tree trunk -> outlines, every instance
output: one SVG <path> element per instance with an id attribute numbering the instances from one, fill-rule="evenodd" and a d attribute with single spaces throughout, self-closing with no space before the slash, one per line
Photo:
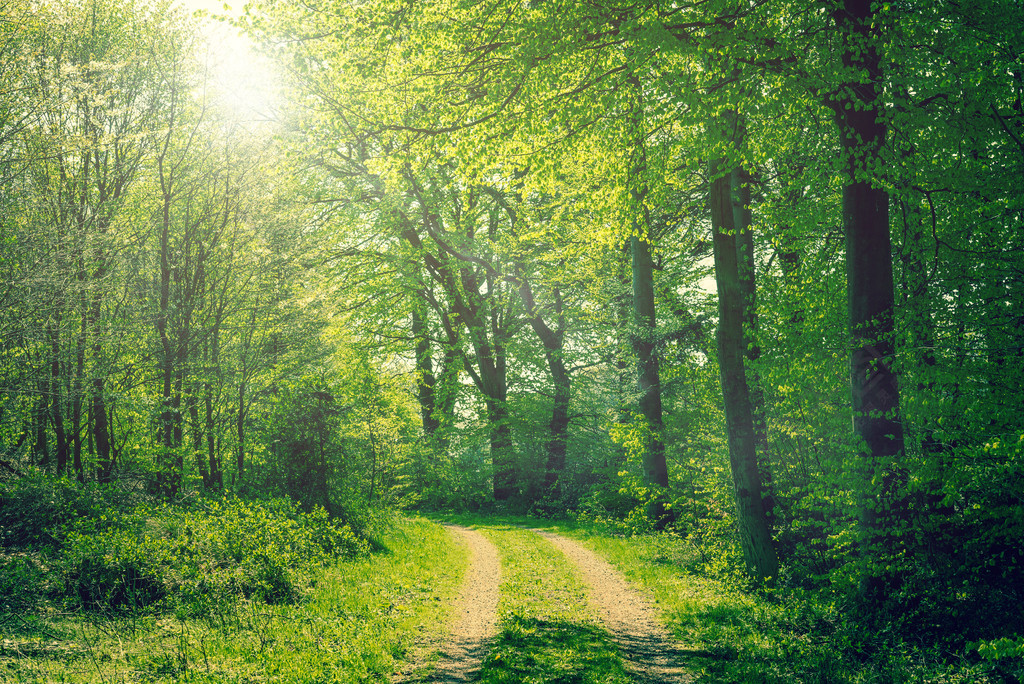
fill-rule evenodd
<path id="1" fill-rule="evenodd" d="M 436 378 L 433 372 L 433 366 L 430 347 L 430 342 L 427 326 L 427 314 L 426 309 L 421 300 L 421 296 L 418 292 L 413 305 L 412 320 L 412 333 L 415 343 L 415 350 L 416 370 L 418 391 L 417 395 L 420 407 L 421 419 L 424 434 L 431 438 L 435 436 L 440 424 L 436 411 L 435 392 Z"/>
<path id="2" fill-rule="evenodd" d="M 93 380 L 92 404 L 90 412 L 92 416 L 93 436 L 97 458 L 97 482 L 102 483 L 110 483 L 113 479 L 114 460 L 112 454 L 108 410 L 107 405 L 104 399 L 105 383 L 104 378 L 98 377 Z"/>
<path id="3" fill-rule="evenodd" d="M 105 379 L 101 374 L 105 369 L 93 369 L 96 374 L 92 381 L 91 403 L 90 408 L 92 435 L 92 440 L 95 447 L 97 471 L 97 481 L 101 483 L 109 483 L 113 478 L 114 463 L 112 455 L 108 411 L 105 394 Z M 100 320 L 102 312 L 101 283 L 108 272 L 104 250 L 100 250 L 96 258 L 99 265 L 93 275 L 95 293 L 92 298 L 88 320 L 93 336 L 92 348 L 94 363 L 99 360 L 102 352 L 102 340 L 100 328 Z M 100 219 L 99 234 L 106 234 L 108 228 L 106 219 Z"/>
<path id="4" fill-rule="evenodd" d="M 487 397 L 485 400 L 490 428 L 490 449 L 493 467 L 493 495 L 496 501 L 504 501 L 510 499 L 518 493 L 518 475 L 514 466 L 513 457 L 513 441 L 507 411 L 504 400 L 498 400 Z"/>
<path id="5" fill-rule="evenodd" d="M 751 404 L 756 454 L 762 489 L 761 494 L 765 514 L 771 528 L 775 500 L 769 446 L 766 408 L 760 375 L 755 365 L 761 354 L 758 338 L 758 319 L 755 259 L 753 239 L 751 201 L 751 177 L 741 169 L 734 168 L 730 180 L 732 192 L 734 222 L 738 262 L 738 272 L 743 304 L 744 351 L 747 362 L 745 369 Z"/>
<path id="6" fill-rule="evenodd" d="M 240 381 L 238 388 L 238 404 L 236 416 L 236 434 L 237 440 L 236 463 L 236 475 L 238 484 L 242 484 L 245 462 L 245 404 L 246 400 L 245 393 L 245 381 Z"/>
<path id="7" fill-rule="evenodd" d="M 663 424 L 659 366 L 655 342 L 655 304 L 651 247 L 646 236 L 634 235 L 631 239 L 632 273 L 634 328 L 633 345 L 637 360 L 637 375 L 640 394 L 639 408 L 646 421 L 650 433 L 643 460 L 645 482 L 663 487 L 668 487 L 668 477 L 664 443 L 662 438 Z"/>
<path id="8" fill-rule="evenodd" d="M 77 341 L 76 350 L 75 373 L 72 388 L 72 466 L 77 480 L 81 483 L 85 482 L 84 464 L 82 458 L 82 446 L 83 426 L 82 422 L 83 408 L 83 382 L 87 329 L 86 315 L 83 310 L 81 323 L 82 327 Z"/>
<path id="9" fill-rule="evenodd" d="M 885 142 L 886 128 L 880 112 L 881 70 L 877 44 L 879 32 L 870 0 L 846 0 L 833 12 L 837 27 L 845 44 L 843 63 L 852 76 L 830 100 L 837 117 L 841 147 L 847 162 L 847 178 L 842 197 L 843 223 L 846 245 L 849 326 L 852 339 L 851 384 L 854 432 L 864 443 L 860 513 L 866 533 L 864 554 L 870 559 L 898 553 L 896 548 L 906 516 L 900 494 L 899 460 L 904 449 L 897 378 L 891 367 L 894 350 L 894 295 L 888 193 L 871 182 L 881 162 L 880 151 Z M 866 598 L 880 598 L 886 591 L 885 571 L 869 569 L 863 587 Z M 878 568 L 887 564 L 883 558 Z"/>
<path id="10" fill-rule="evenodd" d="M 465 368 L 484 397 L 490 430 L 490 441 L 493 475 L 493 494 L 496 501 L 507 500 L 518 492 L 520 480 L 514 457 L 511 429 L 507 419 L 507 363 L 503 340 L 508 334 L 493 298 L 499 278 L 490 268 L 484 268 L 488 296 L 481 296 L 481 282 L 471 263 L 467 262 L 458 267 L 453 266 L 452 255 L 457 253 L 441 239 L 442 230 L 439 223 L 431 229 L 430 224 L 439 222 L 437 215 L 428 212 L 424 203 L 423 225 L 433 240 L 444 251 L 440 257 L 426 251 L 415 226 L 404 214 L 397 217 L 403 223 L 402 234 L 414 249 L 421 251 L 431 276 L 445 291 L 450 298 L 454 315 L 467 332 L 473 348 L 478 370 L 473 369 L 467 358 L 463 357 Z M 413 176 L 408 176 L 409 183 L 417 193 L 418 187 Z M 449 336 L 455 336 L 454 326 L 449 325 Z"/>
<path id="11" fill-rule="evenodd" d="M 550 497 L 558 496 L 558 482 L 565 465 L 568 441 L 569 405 L 571 398 L 571 377 L 564 363 L 564 337 L 566 325 L 561 291 L 556 285 L 553 290 L 556 326 L 553 330 L 544 319 L 536 303 L 529 280 L 519 274 L 519 291 L 532 328 L 544 347 L 545 356 L 554 387 L 552 413 L 549 425 L 545 479 L 545 489 Z"/>
<path id="12" fill-rule="evenodd" d="M 642 458 L 645 482 L 654 489 L 654 495 L 648 503 L 647 514 L 660 529 L 672 518 L 665 507 L 661 489 L 668 486 L 668 475 L 663 436 L 663 417 L 659 366 L 657 352 L 654 277 L 649 211 L 646 204 L 649 188 L 647 182 L 646 122 L 644 115 L 644 96 L 642 84 L 636 74 L 630 74 L 628 82 L 635 98 L 631 105 L 632 144 L 629 177 L 633 217 L 629 241 L 632 272 L 632 293 L 633 315 L 632 346 L 636 357 L 638 389 L 640 394 L 639 409 L 645 420 L 646 439 Z"/>
<path id="13" fill-rule="evenodd" d="M 47 429 L 49 419 L 50 409 L 49 405 L 50 399 L 50 383 L 48 379 L 43 379 L 39 384 L 39 402 L 33 413 L 33 425 L 35 432 L 33 451 L 38 465 L 43 468 L 48 468 L 50 460 Z"/>
<path id="14" fill-rule="evenodd" d="M 778 561 L 767 522 L 762 496 L 762 485 L 757 461 L 756 440 L 749 389 L 744 368 L 744 299 L 741 282 L 737 244 L 737 232 L 733 210 L 733 181 L 737 175 L 722 171 L 717 163 L 711 170 L 713 179 L 710 194 L 715 269 L 719 306 L 718 351 L 731 465 L 741 546 L 748 572 L 761 580 L 778 575 Z"/>
<path id="15" fill-rule="evenodd" d="M 192 445 L 192 452 L 203 483 L 204 490 L 210 490 L 212 486 L 210 474 L 204 452 L 204 442 L 203 425 L 200 418 L 199 405 L 199 398 L 189 392 L 186 402 L 190 418 Z"/>
<path id="16" fill-rule="evenodd" d="M 50 378 L 51 396 L 50 400 L 51 418 L 54 427 L 56 455 L 56 477 L 61 477 L 66 473 L 68 462 L 68 443 L 64 423 L 63 409 L 61 399 L 62 385 L 60 355 L 60 345 L 58 333 L 59 323 L 59 318 L 56 325 L 48 325 L 47 330 L 50 343 L 51 359 L 51 374 Z"/>

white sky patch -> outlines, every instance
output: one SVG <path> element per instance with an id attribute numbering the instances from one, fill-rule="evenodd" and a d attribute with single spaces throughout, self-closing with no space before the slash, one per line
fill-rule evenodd
<path id="1" fill-rule="evenodd" d="M 275 102 L 277 93 L 275 73 L 267 59 L 258 55 L 251 40 L 227 21 L 218 21 L 216 17 L 237 17 L 241 11 L 233 7 L 226 9 L 221 0 L 180 0 L 179 5 L 184 7 L 190 14 L 202 11 L 206 12 L 206 17 L 198 20 L 207 43 L 207 52 L 198 56 L 206 63 L 211 84 L 228 111 L 244 122 L 263 122 L 273 120 L 277 108 Z"/>

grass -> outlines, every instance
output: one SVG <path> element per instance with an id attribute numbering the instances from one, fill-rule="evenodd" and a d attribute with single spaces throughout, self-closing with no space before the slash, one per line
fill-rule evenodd
<path id="1" fill-rule="evenodd" d="M 480 529 L 500 550 L 503 574 L 499 602 L 499 633 L 482 667 L 480 681 L 484 684 L 624 684 L 632 681 L 625 672 L 614 645 L 586 598 L 586 590 L 578 575 L 561 553 L 554 549 L 548 541 L 531 532 L 508 525 L 492 525 Z"/>
<path id="2" fill-rule="evenodd" d="M 903 682 L 932 682 L 946 684 L 993 681 L 984 675 L 985 668 L 965 662 L 949 666 L 934 651 L 893 643 L 870 655 L 863 650 L 864 637 L 838 604 L 801 590 L 752 591 L 738 581 L 696 576 L 685 569 L 693 566 L 695 552 L 681 539 L 667 535 L 641 535 L 628 538 L 564 522 L 547 528 L 577 539 L 615 565 L 635 586 L 642 587 L 660 606 L 663 619 L 673 635 L 694 652 L 692 668 L 695 683 L 744 683 L 797 682 L 809 684 L 883 684 Z"/>
<path id="3" fill-rule="evenodd" d="M 319 572 L 307 595 L 290 604 L 273 605 L 244 599 L 198 618 L 168 611 L 114 616 L 82 612 L 67 614 L 53 607 L 37 615 L 0 614 L 0 682 L 227 682 L 348 683 L 384 681 L 416 656 L 418 645 L 438 640 L 467 561 L 464 554 L 439 525 L 419 518 L 399 521 L 381 539 L 382 549 L 369 556 L 335 564 Z"/>
<path id="4" fill-rule="evenodd" d="M 197 604 L 156 603 L 137 610 L 116 612 L 64 607 L 74 604 L 32 603 L 23 597 L 52 593 L 51 573 L 38 570 L 52 561 L 40 552 L 9 553 L 3 560 L 4 586 L 28 588 L 5 593 L 0 609 L 0 682 L 138 682 L 339 683 L 386 682 L 400 669 L 417 682 L 428 676 L 466 565 L 466 553 L 440 525 L 420 518 L 401 519 L 381 535 L 377 552 L 317 569 L 295 599 L 272 604 L 254 597 Z M 482 667 L 481 684 L 624 684 L 631 681 L 608 634 L 601 628 L 576 571 L 546 540 L 521 528 L 529 526 L 545 527 L 578 539 L 608 560 L 656 601 L 666 625 L 692 653 L 691 669 L 696 682 L 802 682 L 810 684 L 960 683 L 1018 681 L 1015 671 L 1001 678 L 999 668 L 974 659 L 950 663 L 949 655 L 876 634 L 867 635 L 828 597 L 793 588 L 752 592 L 739 581 L 698 576 L 693 571 L 696 552 L 683 540 L 667 535 L 622 537 L 592 528 L 520 518 L 457 517 L 452 521 L 476 526 L 498 546 L 503 565 L 498 634 Z"/>

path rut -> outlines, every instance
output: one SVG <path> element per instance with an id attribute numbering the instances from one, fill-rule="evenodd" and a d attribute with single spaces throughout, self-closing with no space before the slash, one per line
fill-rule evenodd
<path id="1" fill-rule="evenodd" d="M 449 532 L 469 546 L 469 567 L 455 607 L 455 621 L 447 641 L 441 650 L 441 657 L 430 681 L 439 684 L 463 684 L 473 681 L 488 651 L 490 640 L 496 635 L 497 608 L 501 578 L 501 565 L 496 547 L 479 532 L 462 526 L 448 525 Z"/>
<path id="2" fill-rule="evenodd" d="M 628 669 L 638 684 L 671 684 L 689 682 L 690 678 L 683 666 L 687 653 L 657 620 L 657 611 L 651 603 L 630 586 L 619 572 L 596 554 L 575 541 L 547 531 L 533 530 L 548 540 L 578 567 L 589 589 L 588 596 L 599 612 L 606 627 L 619 649 Z"/>

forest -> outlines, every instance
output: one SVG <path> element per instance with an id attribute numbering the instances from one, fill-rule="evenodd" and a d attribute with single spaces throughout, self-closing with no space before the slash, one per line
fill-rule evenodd
<path id="1" fill-rule="evenodd" d="M 0 0 L 0 681 L 27 682 L 977 682 L 1024 682 L 1024 5 L 1018 0 L 252 0 L 238 8 L 149 0 Z M 526 528 L 573 538 L 599 553 L 656 602 L 669 638 L 688 645 L 684 675 L 636 674 L 627 649 L 593 617 L 559 610 L 587 603 L 564 559 Z M 457 531 L 473 528 L 499 547 L 503 571 L 498 626 L 475 680 L 432 675 L 462 578 L 479 553 Z M 532 604 L 530 573 L 569 578 Z M 230 60 L 263 68 L 247 78 L 223 69 Z"/>

